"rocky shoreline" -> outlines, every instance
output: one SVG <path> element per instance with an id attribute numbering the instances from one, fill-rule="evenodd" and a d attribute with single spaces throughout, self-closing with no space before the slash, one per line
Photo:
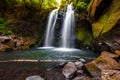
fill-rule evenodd
<path id="1" fill-rule="evenodd" d="M 11 35 L 7 36 L 0 36 L 0 52 L 10 51 L 17 50 L 29 49 L 34 43 L 36 41 L 34 39 L 27 37 L 23 37 L 14 35 Z"/>
<path id="2" fill-rule="evenodd" d="M 56 62 L 50 62 L 51 66 L 52 67 L 48 67 L 49 62 L 37 62 L 39 61 L 33 62 L 26 62 L 22 61 L 18 62 L 17 61 L 11 62 L 1 62 L 0 65 L 0 72 L 1 80 L 15 80 L 13 79 L 22 80 L 31 80 L 31 77 L 34 80 L 38 79 L 39 80 L 120 80 L 120 51 L 116 51 L 116 53 L 115 54 L 105 51 L 103 51 L 99 57 L 93 60 L 88 60 L 81 58 L 79 60 L 73 61 L 62 62 L 58 63 Z M 46 63 L 47 68 L 45 67 L 39 67 Z M 5 66 L 8 65 L 9 63 L 9 66 Z M 53 64 L 51 63 L 54 63 L 54 66 Z"/>
<path id="3" fill-rule="evenodd" d="M 120 55 L 118 55 L 119 52 L 116 53 L 118 54 L 114 54 L 109 52 L 103 51 L 99 57 L 94 60 L 87 63 L 86 64 L 85 60 L 81 60 L 74 62 L 68 62 L 65 66 L 64 64 L 62 72 L 63 74 L 66 78 L 66 79 L 71 80 L 120 80 L 120 61 L 119 59 Z"/>

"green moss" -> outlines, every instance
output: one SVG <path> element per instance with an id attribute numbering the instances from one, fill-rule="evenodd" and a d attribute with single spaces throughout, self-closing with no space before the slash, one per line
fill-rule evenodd
<path id="1" fill-rule="evenodd" d="M 78 31 L 76 35 L 79 40 L 83 42 L 83 44 L 88 45 L 90 45 L 92 38 L 92 34 L 90 34 L 90 33 L 85 31 L 81 29 L 81 30 Z"/>
<path id="2" fill-rule="evenodd" d="M 82 41 L 84 41 L 85 37 L 84 32 L 83 31 L 79 31 L 77 34 L 77 38 L 81 40 Z"/>
<path id="3" fill-rule="evenodd" d="M 98 37 L 98 36 L 103 34 L 103 33 L 107 32 L 113 28 L 111 27 L 114 27 L 119 19 L 120 19 L 120 9 L 119 11 L 120 7 L 119 3 L 120 5 L 120 0 L 113 0 L 113 1 L 109 8 L 107 12 L 100 17 L 99 20 L 93 23 L 93 29 L 94 37 Z"/>
<path id="4" fill-rule="evenodd" d="M 13 23 L 13 20 L 11 19 L 5 20 L 5 18 L 1 17 L 0 18 L 0 31 L 2 34 L 3 35 L 8 35 L 13 33 L 11 29 L 9 28 L 9 24 Z"/>
<path id="5" fill-rule="evenodd" d="M 94 37 L 98 37 L 101 32 L 103 28 L 103 25 L 99 23 L 95 23 L 92 25 L 92 29 Z"/>

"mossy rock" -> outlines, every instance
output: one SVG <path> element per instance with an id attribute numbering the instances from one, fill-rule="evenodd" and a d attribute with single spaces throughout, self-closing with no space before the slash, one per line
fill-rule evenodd
<path id="1" fill-rule="evenodd" d="M 109 0 L 100 0 L 102 2 L 98 2 L 100 1 L 98 0 L 92 0 L 90 4 L 88 9 L 90 18 L 94 19 L 93 23 L 92 27 L 93 25 L 92 29 L 93 28 L 94 37 L 98 37 L 103 34 L 107 32 L 113 28 L 116 24 L 120 18 L 120 7 L 119 3 L 120 5 L 120 0 L 111 0 L 108 2 L 112 2 L 108 4 L 111 4 L 107 6 L 106 6 L 104 10 L 104 6 L 102 6 L 102 4 L 106 4 L 107 5 L 107 3 L 105 3 Z M 96 13 L 100 11 L 99 7 L 100 8 L 103 9 L 104 12 L 101 14 L 97 13 L 99 14 Z M 96 15 L 100 17 L 98 17 L 96 19 Z M 96 7 L 95 5 L 96 3 Z"/>

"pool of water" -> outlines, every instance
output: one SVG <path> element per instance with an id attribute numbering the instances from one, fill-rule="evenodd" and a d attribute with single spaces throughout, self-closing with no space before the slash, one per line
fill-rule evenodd
<path id="1" fill-rule="evenodd" d="M 22 60 L 20 59 L 25 60 L 77 60 L 81 58 L 89 59 L 93 59 L 97 57 L 98 57 L 98 55 L 89 51 L 90 52 L 86 51 L 85 51 L 77 49 L 70 49 L 60 48 L 56 48 L 50 47 L 52 48 L 47 48 L 39 47 L 39 48 L 27 50 L 18 51 L 8 52 L 4 52 L 3 54 L 3 51 L 0 55 L 0 60 Z"/>
<path id="2" fill-rule="evenodd" d="M 40 48 L 34 49 L 20 51 L 6 52 L 1 52 L 0 55 L 0 80 L 24 80 L 29 76 L 38 75 L 42 77 L 46 80 L 66 80 L 62 73 L 62 68 L 58 67 L 59 63 L 61 63 L 61 61 L 77 60 L 81 58 L 87 59 L 90 60 L 95 58 L 99 56 L 98 55 L 88 51 L 85 51 L 77 49 L 72 49 L 58 48 L 48 47 L 50 48 L 43 47 L 45 48 L 38 47 Z M 37 62 L 40 61 L 43 60 L 43 62 Z M 21 61 L 21 60 L 26 60 L 22 62 Z M 28 62 L 25 62 L 26 61 Z"/>

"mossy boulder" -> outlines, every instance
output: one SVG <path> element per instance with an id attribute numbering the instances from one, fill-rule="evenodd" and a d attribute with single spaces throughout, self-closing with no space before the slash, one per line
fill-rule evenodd
<path id="1" fill-rule="evenodd" d="M 92 26 L 94 37 L 98 37 L 104 33 L 108 32 L 110 30 L 114 27 L 115 27 L 116 24 L 120 18 L 120 12 L 119 8 L 120 10 L 120 6 L 119 3 L 120 5 L 120 0 L 92 0 L 89 6 L 88 10 L 90 19 L 91 19 L 93 23 Z"/>
<path id="2" fill-rule="evenodd" d="M 99 78 L 98 77 L 101 78 L 102 78 L 102 80 L 105 80 L 103 79 L 107 80 L 119 80 L 120 78 L 120 77 L 118 77 L 115 75 L 119 75 L 120 73 L 120 71 L 116 69 L 119 69 L 120 67 L 120 63 L 115 60 L 116 57 L 116 59 L 120 57 L 119 56 L 115 54 L 104 51 L 103 51 L 100 56 L 96 59 L 84 65 L 84 70 L 87 71 L 88 71 L 89 75 L 90 75 L 94 78 L 97 78 L 95 77 Z M 116 76 L 118 79 L 113 79 L 113 77 L 116 78 L 113 76 Z M 110 75 L 110 73 L 115 73 L 112 75 Z M 110 77 L 109 78 L 109 79 L 106 78 Z M 108 77 L 105 77 L 106 76 Z"/>

